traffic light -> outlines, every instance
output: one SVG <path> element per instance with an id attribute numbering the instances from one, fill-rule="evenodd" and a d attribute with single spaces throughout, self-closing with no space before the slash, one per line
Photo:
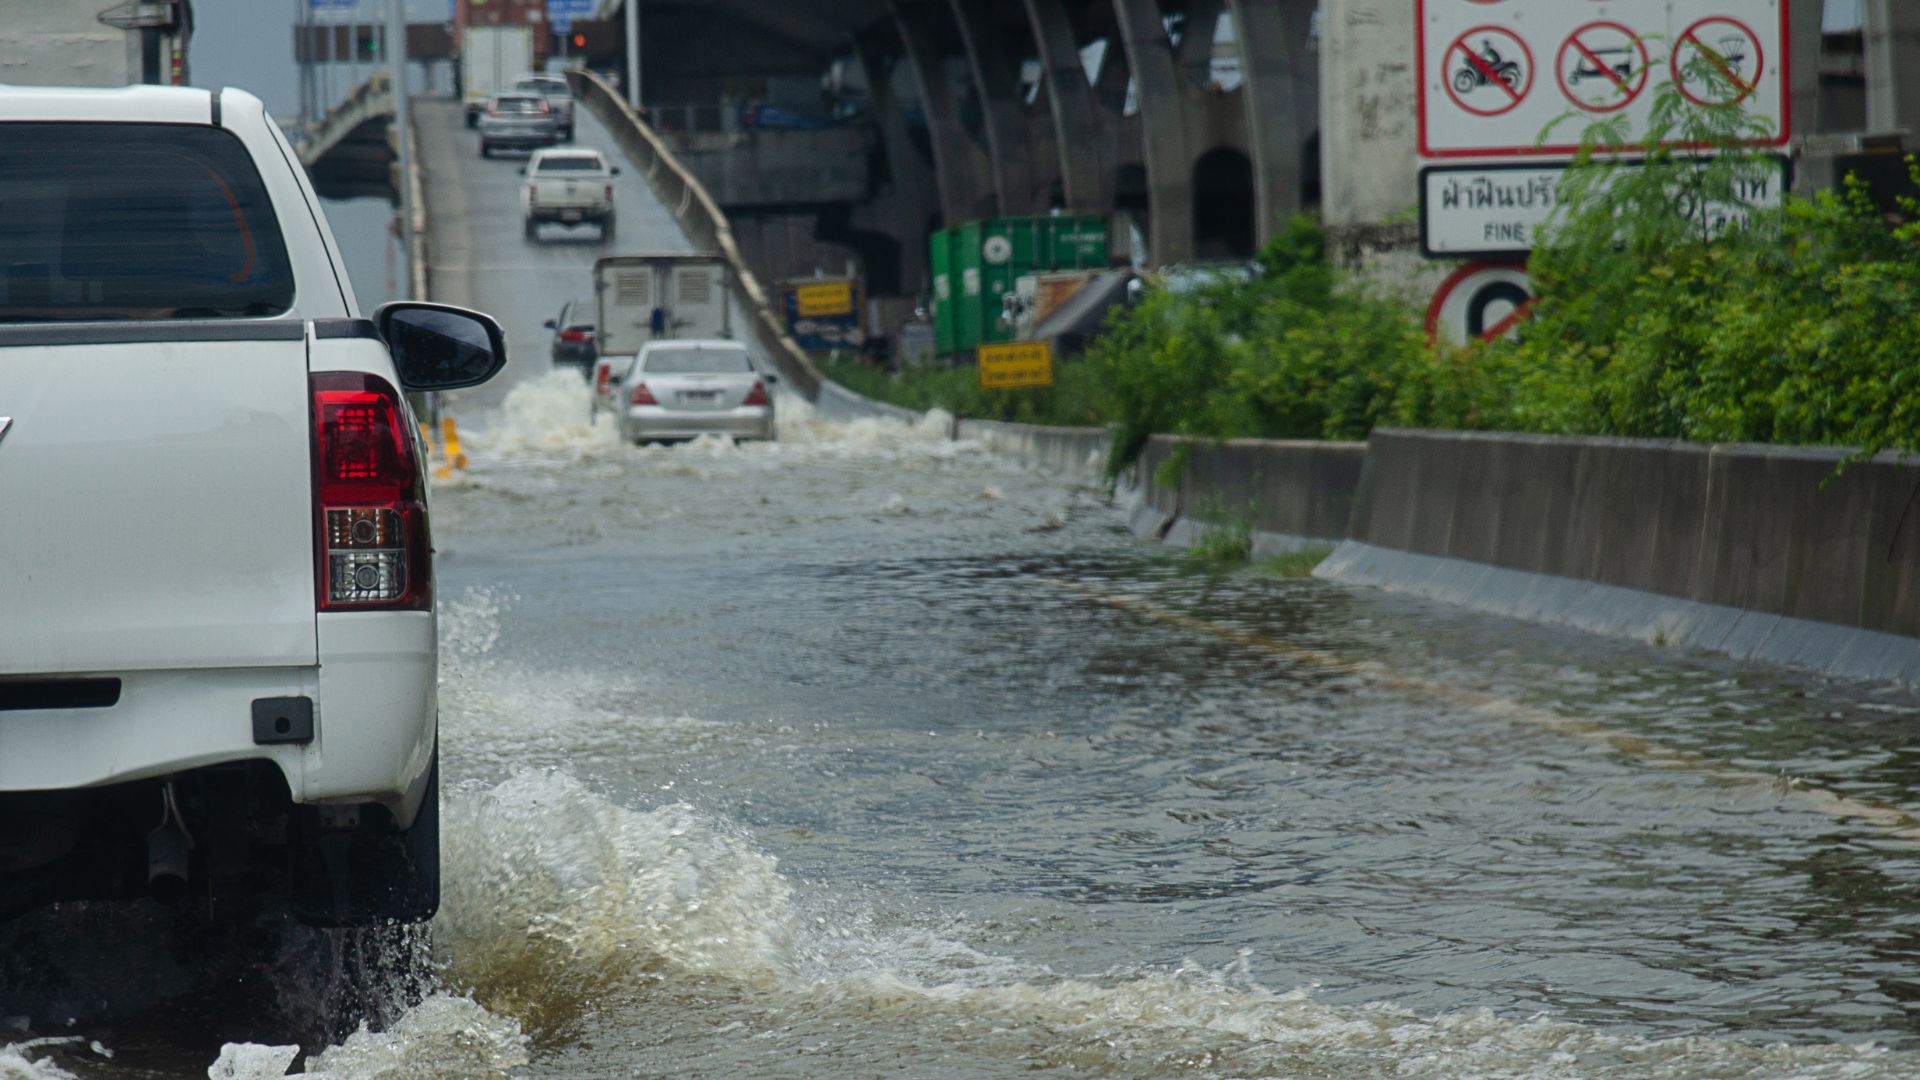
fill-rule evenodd
<path id="1" fill-rule="evenodd" d="M 574 48 L 584 48 L 586 44 L 586 36 L 582 33 L 576 33 L 572 35 L 571 42 Z"/>

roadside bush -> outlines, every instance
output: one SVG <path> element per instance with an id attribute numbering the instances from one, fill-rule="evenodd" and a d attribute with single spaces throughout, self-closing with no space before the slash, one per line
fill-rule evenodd
<path id="1" fill-rule="evenodd" d="M 976 387 L 972 368 L 915 372 L 893 378 L 832 364 L 827 373 L 860 391 L 917 408 L 938 406 L 971 416 L 1054 424 L 1111 425 L 1115 435 L 1110 474 L 1129 466 L 1153 433 L 1213 437 L 1361 439 L 1378 425 L 1854 446 L 1863 453 L 1920 446 L 1920 205 L 1902 204 L 1903 224 L 1886 221 L 1861 185 L 1742 214 L 1742 189 L 1774 175 L 1771 161 L 1748 149 L 1771 130 L 1740 108 L 1696 108 L 1670 83 L 1655 90 L 1648 143 L 1714 148 L 1713 154 L 1631 153 L 1624 115 L 1586 129 L 1581 157 L 1562 184 L 1562 207 L 1528 265 L 1539 299 L 1514 339 L 1462 348 L 1428 344 L 1412 306 L 1372 292 L 1327 262 L 1323 230 L 1303 216 L 1260 252 L 1254 274 L 1153 291 L 1134 309 L 1117 315 L 1084 357 L 1059 366 L 1060 385 L 1048 390 L 987 393 Z M 1712 83 L 1725 77 L 1702 60 L 1689 75 Z"/>

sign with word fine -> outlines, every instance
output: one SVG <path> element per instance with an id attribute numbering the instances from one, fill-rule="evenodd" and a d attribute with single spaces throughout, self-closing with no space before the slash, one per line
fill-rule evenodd
<path id="1" fill-rule="evenodd" d="M 1591 122 L 1625 115 L 1629 141 L 1646 130 L 1656 88 L 1669 84 L 1700 108 L 1738 105 L 1773 126 L 1763 145 L 1786 146 L 1791 133 L 1787 52 L 1790 3 L 1803 0 L 1416 0 L 1420 154 L 1426 158 L 1563 157 L 1576 151 L 1584 127 Z"/>
<path id="2" fill-rule="evenodd" d="M 984 389 L 1005 389 L 1052 386 L 1054 382 L 1052 349 L 1049 341 L 982 344 L 977 350 L 978 384 Z"/>
<path id="3" fill-rule="evenodd" d="M 1523 257 L 1534 249 L 1538 233 L 1560 205 L 1560 185 L 1568 167 L 1562 163 L 1431 166 L 1420 172 L 1420 229 L 1422 254 L 1431 259 Z M 1790 168 L 1786 158 L 1773 158 L 1766 174 L 1740 182 L 1739 205 L 1707 208 L 1707 221 L 1716 233 L 1743 219 L 1749 208 L 1778 207 L 1790 185 Z"/>

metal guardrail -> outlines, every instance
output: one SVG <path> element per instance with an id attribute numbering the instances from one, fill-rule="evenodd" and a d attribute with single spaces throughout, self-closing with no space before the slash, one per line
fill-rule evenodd
<path id="1" fill-rule="evenodd" d="M 695 247 L 719 253 L 728 264 L 734 288 L 746 307 L 751 336 L 794 388 L 810 402 L 818 402 L 825 379 L 811 360 L 787 332 L 766 291 L 741 254 L 726 217 L 700 182 L 678 161 L 661 135 L 640 118 L 613 88 L 593 73 L 576 71 L 568 74 L 576 96 L 606 125 L 630 160 L 643 169 L 656 197 L 673 212 Z"/>

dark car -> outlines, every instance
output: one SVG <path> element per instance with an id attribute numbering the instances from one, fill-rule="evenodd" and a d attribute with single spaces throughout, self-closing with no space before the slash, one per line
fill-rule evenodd
<path id="1" fill-rule="evenodd" d="M 585 374 L 590 372 L 597 357 L 595 338 L 594 304 L 590 301 L 574 300 L 564 305 L 556 318 L 545 321 L 544 326 L 555 333 L 551 343 L 551 357 L 554 367 L 577 366 Z"/>

